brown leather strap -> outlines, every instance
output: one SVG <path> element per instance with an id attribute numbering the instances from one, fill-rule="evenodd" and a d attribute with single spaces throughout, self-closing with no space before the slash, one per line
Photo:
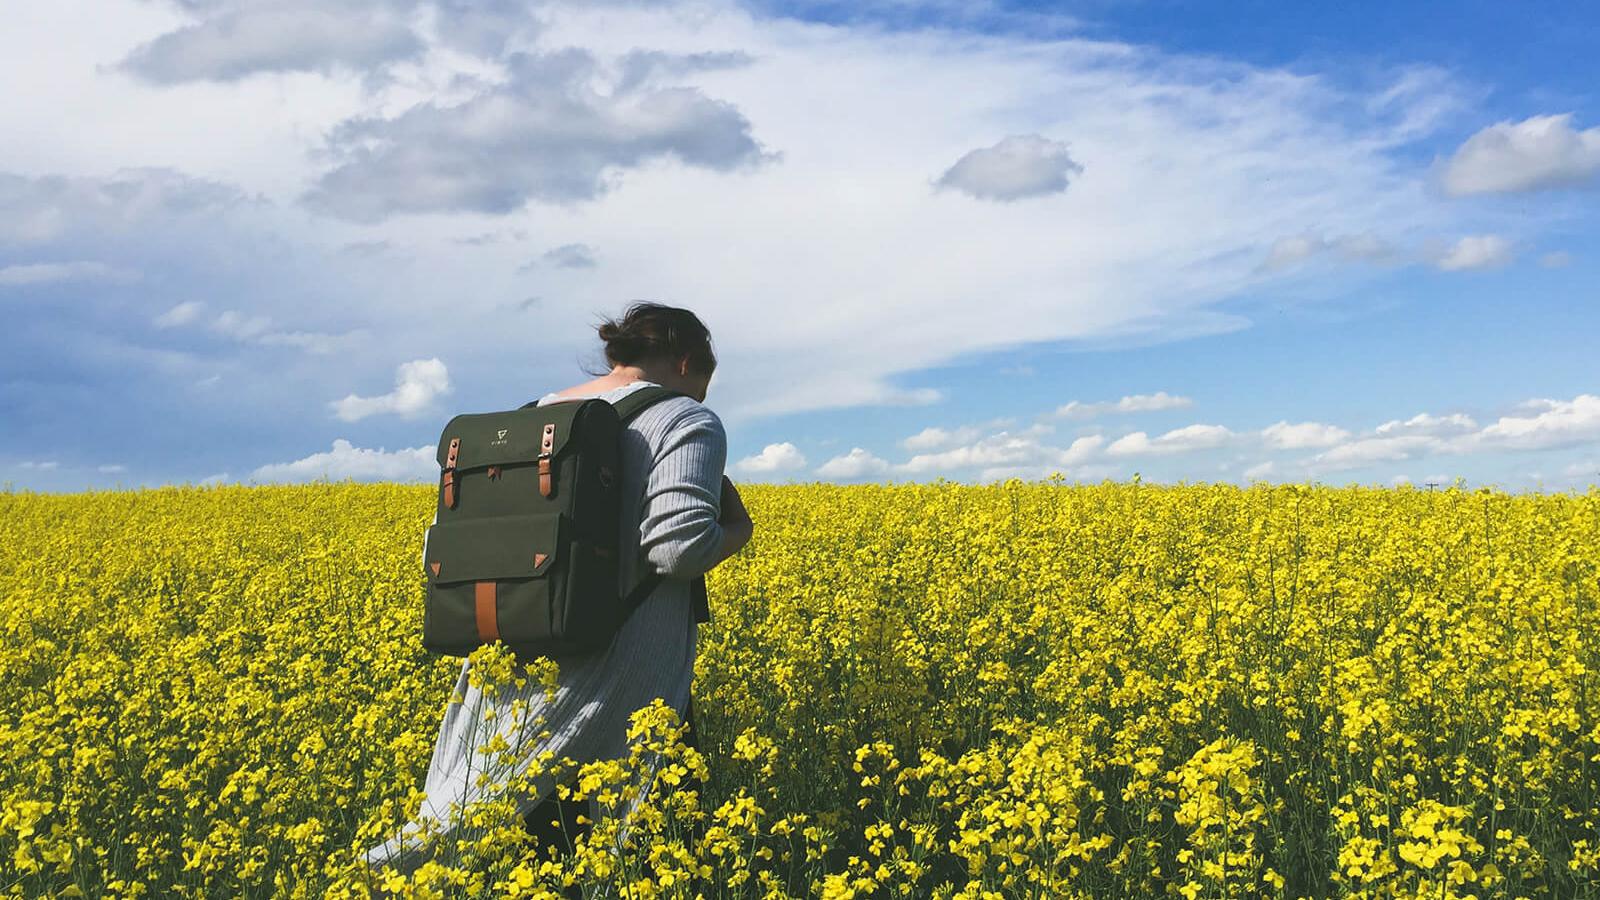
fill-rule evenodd
<path id="1" fill-rule="evenodd" d="M 543 429 L 540 452 L 538 460 L 539 482 L 539 489 L 542 496 L 549 499 L 553 493 L 553 483 L 550 459 L 552 453 L 556 427 L 554 423 L 547 423 Z"/>
<path id="2" fill-rule="evenodd" d="M 496 597 L 496 581 L 475 581 L 475 609 L 477 629 L 480 639 L 485 642 L 491 642 L 499 639 Z"/>
<path id="3" fill-rule="evenodd" d="M 452 438 L 448 448 L 446 460 L 443 471 L 443 496 L 446 507 L 451 508 L 456 507 L 457 497 L 455 478 L 455 468 L 460 442 L 460 438 Z"/>

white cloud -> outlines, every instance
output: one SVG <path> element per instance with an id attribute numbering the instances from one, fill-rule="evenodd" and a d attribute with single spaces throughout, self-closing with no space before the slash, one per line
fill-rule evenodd
<path id="1" fill-rule="evenodd" d="M 1390 420 L 1376 427 L 1375 434 L 1381 436 L 1415 435 L 1442 436 L 1468 433 L 1477 429 L 1478 425 L 1470 416 L 1460 413 L 1438 416 L 1425 413 L 1420 413 L 1407 420 Z"/>
<path id="2" fill-rule="evenodd" d="M 897 470 L 915 474 L 923 474 L 948 470 L 984 466 L 1011 465 L 1035 461 L 1050 452 L 1033 435 L 1014 435 L 1003 431 L 968 445 L 937 452 L 919 453 L 897 466 Z"/>
<path id="3" fill-rule="evenodd" d="M 1482 129 L 1467 140 L 1444 167 L 1443 181 L 1446 191 L 1453 195 L 1516 192 L 1576 186 L 1590 181 L 1600 170 L 1600 126 L 1579 131 L 1573 127 L 1571 113 L 1530 117 L 1518 123 L 1503 121 Z"/>
<path id="4" fill-rule="evenodd" d="M 1310 462 L 1315 468 L 1334 470 L 1359 467 L 1373 463 L 1403 460 L 1425 455 L 1445 449 L 1438 438 L 1426 435 L 1402 435 L 1389 437 L 1367 437 L 1341 444 L 1314 456 Z"/>
<path id="5" fill-rule="evenodd" d="M 695 72 L 743 65 L 749 60 L 741 54 L 699 54 L 676 56 L 647 52 L 625 56 L 613 67 L 583 48 L 571 47 L 553 53 L 515 53 L 503 62 L 509 78 L 459 103 L 422 102 L 392 117 L 351 118 L 329 133 L 327 152 L 337 162 L 304 198 L 313 210 L 354 222 L 375 223 L 399 213 L 428 212 L 512 213 L 532 202 L 568 205 L 601 197 L 615 186 L 617 172 L 670 156 L 685 165 L 730 171 L 775 160 L 751 137 L 751 123 L 733 104 L 704 95 L 699 89 L 661 82 Z"/>
<path id="6" fill-rule="evenodd" d="M 36 461 L 31 460 L 18 463 L 18 467 L 23 469 L 46 470 L 53 470 L 59 468 L 59 462 L 54 460 L 42 461 Z"/>
<path id="7" fill-rule="evenodd" d="M 200 80 L 231 81 L 259 72 L 365 70 L 394 60 L 419 57 L 425 46 L 402 19 L 403 10 L 380 2 L 311 3 L 276 0 L 271 3 L 209 4 L 211 15 L 196 23 L 162 35 L 134 50 L 122 65 L 139 76 L 161 84 Z"/>
<path id="8" fill-rule="evenodd" d="M 198 319 L 204 307 L 204 303 L 197 301 L 185 301 L 175 305 L 154 319 L 153 323 L 160 328 L 167 328 L 187 325 Z"/>
<path id="9" fill-rule="evenodd" d="M 117 267 L 94 261 L 76 261 L 70 262 L 18 264 L 0 267 L 0 287 L 13 287 L 68 282 L 129 283 L 139 280 L 141 274 L 136 271 Z"/>
<path id="10" fill-rule="evenodd" d="M 737 461 L 732 467 L 735 471 L 753 474 L 767 474 L 803 468 L 806 463 L 805 457 L 792 442 L 767 444 L 760 452 Z"/>
<path id="11" fill-rule="evenodd" d="M 1568 478 L 1600 478 L 1600 458 L 1590 460 L 1575 462 L 1565 467 L 1562 473 Z"/>
<path id="12" fill-rule="evenodd" d="M 1391 243 L 1371 233 L 1361 233 L 1328 238 L 1315 234 L 1304 234 L 1281 238 L 1274 243 L 1262 267 L 1269 271 L 1279 271 L 1316 258 L 1331 255 L 1345 262 L 1390 262 L 1397 259 L 1398 251 Z"/>
<path id="13" fill-rule="evenodd" d="M 889 470 L 889 464 L 884 460 L 859 447 L 854 447 L 846 454 L 830 459 L 817 468 L 816 474 L 824 478 L 846 480 L 851 480 L 880 475 Z"/>
<path id="14" fill-rule="evenodd" d="M 340 400 L 331 402 L 330 406 L 339 418 L 346 421 L 356 421 L 372 415 L 394 413 L 408 418 L 427 410 L 436 398 L 451 391 L 447 366 L 437 358 L 415 360 L 402 364 L 397 368 L 395 389 L 388 394 L 372 397 L 363 397 L 351 394 Z"/>
<path id="15" fill-rule="evenodd" d="M 225 310 L 209 324 L 212 331 L 241 342 L 269 346 L 291 346 L 316 354 L 328 355 L 366 335 L 365 331 L 360 329 L 340 334 L 300 331 L 286 331 L 275 329 L 270 318 L 263 315 L 248 315 L 235 310 Z M 161 318 L 176 314 L 185 322 L 194 321 L 199 306 L 191 310 L 187 304 L 180 304 Z"/>
<path id="16" fill-rule="evenodd" d="M 104 464 L 97 467 L 98 472 L 106 474 L 112 474 L 123 473 L 127 471 L 127 466 L 119 464 Z"/>
<path id="17" fill-rule="evenodd" d="M 1546 449 L 1578 445 L 1600 440 L 1600 395 L 1581 394 L 1569 401 L 1542 399 L 1530 403 L 1538 411 L 1532 414 L 1504 416 L 1471 437 L 1475 446 L 1527 449 Z"/>
<path id="18" fill-rule="evenodd" d="M 937 187 L 957 190 L 979 199 L 1007 202 L 1066 191 L 1070 178 L 1082 173 L 1084 167 L 1071 158 L 1066 144 L 1033 134 L 1008 136 L 992 146 L 973 150 L 965 154 L 936 180 Z"/>
<path id="19" fill-rule="evenodd" d="M 1170 395 L 1162 390 L 1153 394 L 1125 396 L 1116 401 L 1091 402 L 1071 401 L 1059 407 L 1053 412 L 1054 416 L 1071 419 L 1085 419 L 1108 413 L 1126 414 L 1184 408 L 1192 406 L 1192 398 Z"/>
<path id="20" fill-rule="evenodd" d="M 1120 456 L 1171 454 L 1188 452 L 1222 446 L 1233 438 L 1235 434 L 1222 425 L 1194 424 L 1169 431 L 1152 440 L 1144 431 L 1130 433 L 1112 442 L 1106 449 L 1107 455 Z"/>
<path id="21" fill-rule="evenodd" d="M 938 427 L 929 427 L 902 440 L 901 445 L 908 450 L 914 451 L 934 450 L 954 444 L 966 443 L 975 440 L 981 432 L 978 427 L 968 425 L 949 430 Z"/>
<path id="22" fill-rule="evenodd" d="M 1488 268 L 1502 266 L 1511 262 L 1514 256 L 1512 244 L 1501 236 L 1489 234 L 1463 237 L 1437 258 L 1435 263 L 1440 270 L 1455 271 Z"/>
<path id="23" fill-rule="evenodd" d="M 318 453 L 287 463 L 263 465 L 251 473 L 251 479 L 266 482 L 303 482 L 325 477 L 331 480 L 354 479 L 360 481 L 426 481 L 438 477 L 437 447 L 422 446 L 394 451 L 355 447 L 347 439 L 335 439 L 330 451 Z"/>
<path id="24" fill-rule="evenodd" d="M 1255 480 L 1264 479 L 1275 470 L 1275 463 L 1269 459 L 1256 464 L 1246 469 L 1242 474 L 1246 480 Z"/>
<path id="25" fill-rule="evenodd" d="M 1403 474 L 1397 474 L 1390 479 L 1390 485 L 1397 487 L 1411 483 L 1411 479 L 1407 476 Z"/>
<path id="26" fill-rule="evenodd" d="M 1292 424 L 1285 421 L 1280 421 L 1261 430 L 1260 435 L 1267 446 L 1277 449 L 1300 449 L 1326 447 L 1345 441 L 1351 436 L 1347 430 L 1332 425 L 1314 422 Z"/>

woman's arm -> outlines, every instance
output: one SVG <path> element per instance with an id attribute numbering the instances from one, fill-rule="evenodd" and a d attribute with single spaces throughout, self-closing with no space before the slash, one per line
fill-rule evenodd
<path id="1" fill-rule="evenodd" d="M 722 559 L 728 528 L 721 522 L 726 439 L 720 420 L 708 407 L 696 406 L 681 414 L 671 424 L 646 480 L 640 527 L 640 545 L 652 568 L 666 577 L 688 579 L 702 575 Z"/>

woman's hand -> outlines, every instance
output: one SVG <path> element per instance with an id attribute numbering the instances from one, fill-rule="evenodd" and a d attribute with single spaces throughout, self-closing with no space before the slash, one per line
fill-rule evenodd
<path id="1" fill-rule="evenodd" d="M 713 567 L 739 551 L 753 537 L 753 523 L 733 483 L 724 474 L 722 484 L 719 523 L 723 528 L 723 538 Z"/>

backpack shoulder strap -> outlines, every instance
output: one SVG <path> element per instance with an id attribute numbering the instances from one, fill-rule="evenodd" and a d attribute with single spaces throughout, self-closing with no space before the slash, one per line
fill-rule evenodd
<path id="1" fill-rule="evenodd" d="M 674 397 L 688 395 L 664 387 L 652 385 L 637 390 L 618 400 L 614 405 L 621 421 L 625 425 L 641 412 L 658 402 Z"/>

